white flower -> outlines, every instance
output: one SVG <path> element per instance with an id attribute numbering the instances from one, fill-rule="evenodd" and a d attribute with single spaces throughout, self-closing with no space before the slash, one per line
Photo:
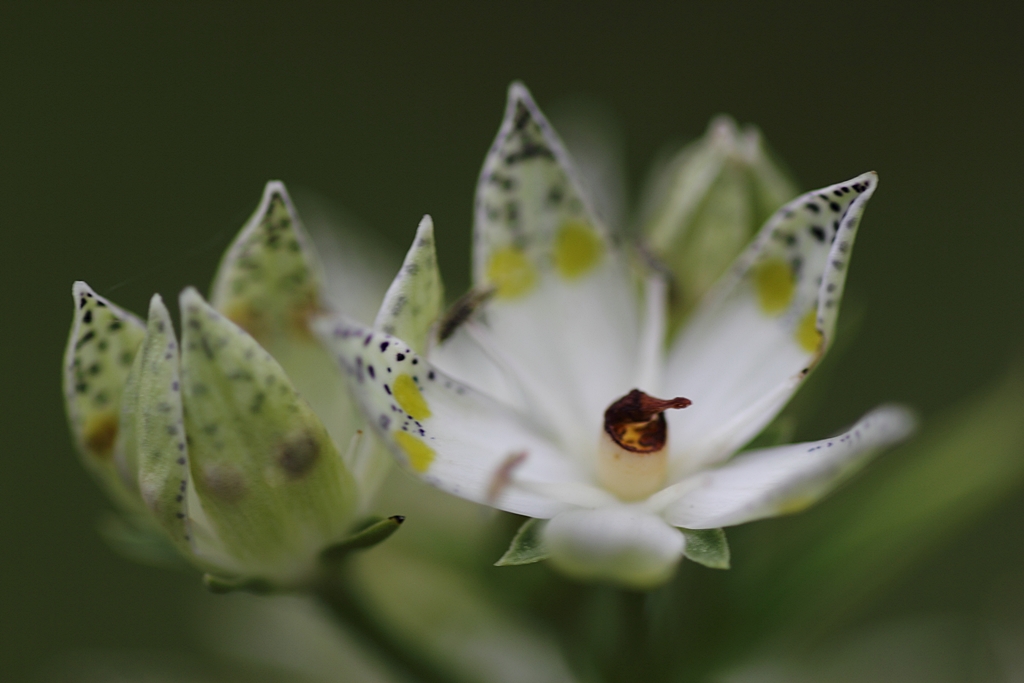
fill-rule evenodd
<path id="1" fill-rule="evenodd" d="M 684 554 L 711 566 L 727 566 L 727 549 L 720 528 L 802 509 L 822 496 L 877 449 L 907 435 L 913 421 L 904 409 L 888 406 L 871 412 L 844 434 L 824 440 L 734 454 L 763 429 L 785 405 L 831 344 L 850 254 L 861 214 L 878 181 L 874 172 L 801 196 L 781 208 L 673 336 L 666 332 L 667 283 L 657 274 L 635 279 L 625 257 L 589 209 L 560 142 L 523 86 L 511 87 L 504 122 L 483 166 L 475 200 L 474 288 L 437 322 L 421 317 L 408 330 L 433 330 L 426 355 L 398 337 L 339 318 L 322 319 L 315 327 L 352 378 L 352 387 L 370 422 L 410 471 L 451 494 L 548 523 L 523 527 L 506 563 L 549 558 L 562 570 L 579 578 L 608 580 L 646 588 L 667 580 Z M 432 224 L 426 219 L 381 312 L 403 319 L 402 306 L 392 305 L 425 284 L 440 287 L 433 256 Z"/>

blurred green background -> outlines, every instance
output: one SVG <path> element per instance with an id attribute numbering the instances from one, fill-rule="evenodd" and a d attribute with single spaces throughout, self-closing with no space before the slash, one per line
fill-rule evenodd
<path id="1" fill-rule="evenodd" d="M 847 295 L 865 310 L 860 329 L 831 369 L 812 421 L 801 425 L 801 436 L 828 434 L 883 400 L 904 401 L 943 423 L 947 412 L 1006 373 L 1024 346 L 1024 220 L 1020 202 L 1024 185 L 1024 47 L 1019 6 L 923 11 L 889 3 L 795 4 L 714 3 L 618 8 L 570 3 L 446 3 L 442 8 L 391 2 L 331 6 L 301 3 L 55 4 L 36 2 L 0 6 L 0 220 L 9 245 L 2 253 L 4 474 L 0 479 L 0 660 L 6 681 L 42 675 L 81 653 L 142 651 L 202 661 L 205 647 L 193 624 L 202 590 L 193 577 L 135 565 L 110 552 L 95 531 L 96 518 L 110 506 L 74 458 L 60 399 L 60 359 L 71 317 L 70 283 L 83 278 L 104 295 L 139 313 L 154 291 L 172 299 L 185 284 L 207 286 L 222 251 L 257 203 L 265 180 L 276 178 L 328 200 L 355 218 L 382 248 L 402 252 L 423 212 L 432 213 L 450 296 L 466 287 L 472 194 L 480 164 L 500 122 L 507 83 L 522 78 L 545 109 L 582 96 L 614 113 L 622 133 L 631 196 L 635 198 L 649 163 L 664 145 L 698 137 L 714 113 L 757 124 L 805 190 L 875 169 L 882 181 L 865 217 Z M 923 555 L 882 595 L 860 605 L 865 623 L 888 614 L 967 614 L 1024 588 L 1024 490 L 1012 481 L 987 510 Z M 736 563 L 756 555 L 741 544 L 760 529 L 805 523 L 797 518 L 748 528 L 733 547 Z"/>

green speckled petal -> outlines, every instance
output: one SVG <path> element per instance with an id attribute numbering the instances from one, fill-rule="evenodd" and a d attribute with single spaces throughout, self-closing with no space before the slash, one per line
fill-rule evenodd
<path id="1" fill-rule="evenodd" d="M 277 361 L 244 331 L 206 304 L 194 289 L 186 289 L 181 296 L 183 333 L 181 378 L 191 473 L 206 516 L 226 548 L 249 573 L 280 581 L 301 580 L 323 547 L 346 537 L 356 501 L 356 485 L 320 420 L 298 393 Z"/>
<path id="2" fill-rule="evenodd" d="M 213 284 L 210 301 L 213 306 L 266 347 L 277 336 L 309 336 L 308 323 L 309 317 L 320 309 L 322 273 L 308 237 L 302 227 L 283 184 L 278 181 L 267 182 L 260 205 L 224 255 Z"/>
<path id="3" fill-rule="evenodd" d="M 150 304 L 146 338 L 137 355 L 133 370 L 134 405 L 125 405 L 124 418 L 126 423 L 130 422 L 136 445 L 139 490 L 145 504 L 176 546 L 189 557 L 192 553 L 187 497 L 188 475 L 188 460 L 179 377 L 179 351 L 170 316 L 159 295 L 154 295 Z"/>
<path id="4" fill-rule="evenodd" d="M 278 181 L 267 182 L 260 205 L 224 255 L 212 288 L 211 305 L 247 332 L 283 367 L 293 385 L 309 403 L 347 459 L 349 468 L 357 478 L 366 500 L 388 471 L 390 459 L 360 450 L 347 448 L 355 433 L 363 425 L 343 380 L 330 356 L 311 335 L 308 324 L 323 308 L 321 265 L 283 184 Z"/>
<path id="5" fill-rule="evenodd" d="M 437 262 L 432 217 L 424 216 L 420 223 L 412 245 L 398 274 L 388 290 L 375 322 L 375 327 L 387 334 L 399 337 L 418 353 L 425 352 L 430 329 L 442 312 L 444 301 L 443 285 Z"/>
<path id="6" fill-rule="evenodd" d="M 75 315 L 64 358 L 63 387 L 71 430 L 85 466 L 99 479 L 118 502 L 132 510 L 141 508 L 136 494 L 120 475 L 114 458 L 120 442 L 120 420 L 122 397 L 134 357 L 145 335 L 145 326 L 136 316 L 116 306 L 97 294 L 83 282 L 75 282 L 73 289 Z"/>

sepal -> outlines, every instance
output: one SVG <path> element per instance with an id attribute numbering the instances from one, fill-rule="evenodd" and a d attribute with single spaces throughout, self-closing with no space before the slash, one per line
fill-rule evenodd
<path id="1" fill-rule="evenodd" d="M 372 520 L 359 531 L 343 541 L 324 549 L 321 553 L 321 561 L 330 564 L 335 563 L 346 558 L 353 552 L 371 548 L 383 542 L 396 532 L 405 521 L 405 517 L 401 515 L 395 515 L 379 520 Z"/>
<path id="2" fill-rule="evenodd" d="M 513 538 L 508 549 L 499 560 L 495 562 L 495 566 L 514 566 L 534 563 L 548 559 L 550 554 L 544 542 L 543 533 L 547 520 L 535 519 L 531 518 L 522 524 Z"/>
<path id="3" fill-rule="evenodd" d="M 686 558 L 712 569 L 730 569 L 730 551 L 725 532 L 722 528 L 713 529 L 697 530 L 681 529 L 686 541 L 684 549 L 684 554 Z"/>

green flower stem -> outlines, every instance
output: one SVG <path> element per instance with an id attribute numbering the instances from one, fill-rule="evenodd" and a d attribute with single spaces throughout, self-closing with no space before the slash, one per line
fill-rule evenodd
<path id="1" fill-rule="evenodd" d="M 354 587 L 349 572 L 343 567 L 334 567 L 335 571 L 326 576 L 314 589 L 314 593 L 323 605 L 327 607 L 339 624 L 372 652 L 395 673 L 403 679 L 420 683 L 479 683 L 440 664 L 424 654 L 421 648 L 396 635 L 380 620 Z"/>

